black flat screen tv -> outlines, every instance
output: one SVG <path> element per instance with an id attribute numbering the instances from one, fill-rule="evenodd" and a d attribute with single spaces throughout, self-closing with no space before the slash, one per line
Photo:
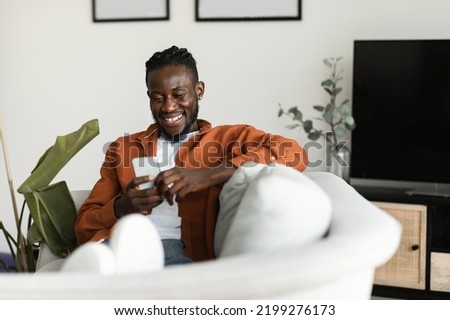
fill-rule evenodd
<path id="1" fill-rule="evenodd" d="M 356 40 L 354 44 L 352 107 L 356 125 L 351 138 L 351 152 L 350 173 L 351 179 L 358 179 L 439 184 L 450 185 L 450 40 Z"/>

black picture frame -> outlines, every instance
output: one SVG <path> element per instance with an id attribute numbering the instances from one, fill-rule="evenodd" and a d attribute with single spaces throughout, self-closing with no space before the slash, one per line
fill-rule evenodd
<path id="1" fill-rule="evenodd" d="M 295 20 L 301 20 L 301 16 L 302 12 L 301 8 L 302 0 L 264 0 L 263 4 L 260 0 L 196 0 L 195 6 L 196 14 L 196 21 L 203 22 L 214 21 L 218 22 L 223 21 L 272 21 Z"/>
<path id="2" fill-rule="evenodd" d="M 170 15 L 169 4 L 169 0 L 92 0 L 92 4 L 93 22 L 120 22 L 143 21 L 148 21 L 169 20 Z"/>

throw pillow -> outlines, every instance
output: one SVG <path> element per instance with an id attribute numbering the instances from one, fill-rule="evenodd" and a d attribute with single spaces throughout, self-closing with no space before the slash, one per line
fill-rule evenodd
<path id="1" fill-rule="evenodd" d="M 308 177 L 293 168 L 278 165 L 276 166 L 264 166 L 249 182 L 225 237 L 220 255 L 221 257 L 250 252 L 275 250 L 282 247 L 303 245 L 323 237 L 329 226 L 331 218 L 331 201 L 326 193 Z"/>
<path id="2" fill-rule="evenodd" d="M 219 196 L 220 208 L 216 224 L 214 245 L 216 257 L 220 256 L 223 243 L 232 221 L 237 211 L 242 198 L 250 182 L 266 165 L 251 162 L 245 164 L 236 170 L 232 177 L 225 183 Z"/>

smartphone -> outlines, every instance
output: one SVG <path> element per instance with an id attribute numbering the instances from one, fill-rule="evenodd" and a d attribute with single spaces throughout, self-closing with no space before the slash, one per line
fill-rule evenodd
<path id="1" fill-rule="evenodd" d="M 132 159 L 132 163 L 136 177 L 147 176 L 151 176 L 155 177 L 161 172 L 160 165 L 156 157 L 139 157 Z M 140 189 L 145 189 L 153 187 L 153 181 L 149 181 L 140 185 Z"/>

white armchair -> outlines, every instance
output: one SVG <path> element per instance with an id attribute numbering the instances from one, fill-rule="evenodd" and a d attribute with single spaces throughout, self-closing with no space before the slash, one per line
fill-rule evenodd
<path id="1" fill-rule="evenodd" d="M 0 299 L 27 299 L 32 298 L 51 299 L 366 299 L 370 298 L 375 268 L 385 263 L 395 252 L 399 244 L 401 232 L 400 224 L 386 213 L 373 205 L 356 192 L 353 188 L 341 179 L 331 174 L 322 172 L 312 172 L 305 174 L 320 187 L 331 198 L 332 210 L 331 222 L 327 236 L 308 244 L 282 248 L 268 252 L 251 252 L 223 257 L 210 261 L 170 267 L 163 270 L 149 273 L 105 276 L 93 274 L 50 272 L 59 268 L 63 260 L 55 259 L 43 245 L 38 264 L 38 273 L 32 274 L 0 275 Z M 86 191 L 73 192 L 75 202 L 79 205 L 87 195 Z"/>

